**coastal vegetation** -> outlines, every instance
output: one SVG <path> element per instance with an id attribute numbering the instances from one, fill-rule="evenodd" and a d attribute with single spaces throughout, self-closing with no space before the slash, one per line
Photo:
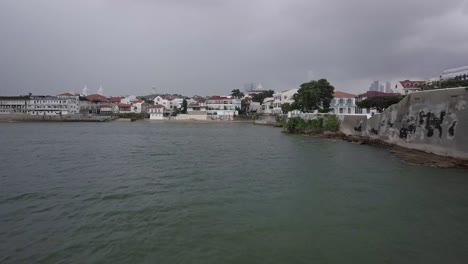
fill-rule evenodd
<path id="1" fill-rule="evenodd" d="M 403 96 L 380 96 L 378 97 L 370 97 L 362 101 L 356 103 L 357 106 L 364 109 L 364 108 L 371 109 L 376 109 L 381 114 L 384 110 L 390 106 L 399 102 L 405 97 Z"/>
<path id="2" fill-rule="evenodd" d="M 231 91 L 231 96 L 239 99 L 244 97 L 244 93 L 242 93 L 239 89 L 235 89 Z"/>
<path id="3" fill-rule="evenodd" d="M 187 114 L 187 110 L 188 104 L 186 99 L 183 99 L 182 105 L 181 107 L 181 111 L 179 111 L 183 114 Z"/>
<path id="4" fill-rule="evenodd" d="M 117 116 L 120 118 L 137 119 L 144 119 L 145 117 L 145 113 L 119 113 Z"/>
<path id="5" fill-rule="evenodd" d="M 263 104 L 264 99 L 269 97 L 273 97 L 274 91 L 272 90 L 267 90 L 269 91 L 264 91 L 260 93 L 255 93 L 251 95 L 253 103 L 254 102 L 260 102 L 258 103 Z"/>
<path id="6" fill-rule="evenodd" d="M 327 115 L 327 116 L 306 120 L 300 117 L 289 118 L 287 122 L 281 121 L 286 132 L 290 133 L 301 134 L 318 134 L 322 133 L 326 131 L 333 132 L 337 132 L 339 128 L 340 121 L 338 119 L 335 115 Z"/>
<path id="7" fill-rule="evenodd" d="M 333 98 L 334 88 L 326 79 L 321 79 L 316 81 L 314 80 L 300 85 L 300 89 L 298 91 L 294 96 L 294 102 L 291 106 L 292 109 L 297 109 L 303 112 L 312 112 L 317 111 L 320 113 L 328 113 L 330 110 L 330 105 Z"/>
<path id="8" fill-rule="evenodd" d="M 421 88 L 424 90 L 444 89 L 447 88 L 464 87 L 468 87 L 468 75 L 464 74 L 464 75 L 453 78 L 440 81 L 435 81 L 428 83 L 424 84 Z"/>

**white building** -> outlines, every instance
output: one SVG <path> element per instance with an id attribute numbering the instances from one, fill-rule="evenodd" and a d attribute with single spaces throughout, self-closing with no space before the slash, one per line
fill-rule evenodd
<path id="1" fill-rule="evenodd" d="M 262 111 L 262 107 L 260 103 L 261 102 L 255 102 L 251 101 L 249 105 L 247 110 L 249 111 L 247 112 L 254 113 L 261 113 Z"/>
<path id="2" fill-rule="evenodd" d="M 163 120 L 166 110 L 165 106 L 157 104 L 155 105 L 153 105 L 149 106 L 147 110 L 150 116 L 150 120 Z"/>
<path id="3" fill-rule="evenodd" d="M 127 96 L 126 96 L 120 99 L 120 102 L 126 104 L 132 104 L 130 103 L 137 100 L 137 97 L 134 95 L 129 95 Z"/>
<path id="4" fill-rule="evenodd" d="M 404 94 L 405 96 L 414 92 L 420 91 L 422 90 L 422 86 L 427 82 L 425 81 L 417 81 L 405 80 L 403 81 L 399 81 L 399 82 L 403 88 Z"/>
<path id="5" fill-rule="evenodd" d="M 211 116 L 212 119 L 232 120 L 235 115 L 238 115 L 238 109 L 241 109 L 241 99 L 230 97 L 232 96 L 211 96 L 206 101 L 207 111 L 207 115 Z"/>
<path id="6" fill-rule="evenodd" d="M 19 113 L 27 114 L 28 112 L 28 105 L 30 100 L 30 96 L 1 96 L 0 99 L 0 114 L 10 114 Z"/>
<path id="7" fill-rule="evenodd" d="M 203 105 L 195 104 L 189 104 L 187 107 L 187 112 L 188 114 L 201 113 L 207 113 L 207 106 Z"/>
<path id="8" fill-rule="evenodd" d="M 185 99 L 181 98 L 177 98 L 173 96 L 156 96 L 154 99 L 154 104 L 157 105 L 157 104 L 162 105 L 165 107 L 168 112 L 171 112 L 176 109 L 180 109 L 182 106 L 183 100 Z"/>
<path id="9" fill-rule="evenodd" d="M 118 108 L 118 112 L 122 114 L 126 114 L 133 113 L 132 109 L 132 105 L 130 104 L 121 103 L 117 104 Z"/>
<path id="10" fill-rule="evenodd" d="M 88 115 L 91 114 L 96 114 L 98 111 L 98 104 L 89 100 L 85 97 L 80 96 L 79 101 L 79 110 L 80 114 Z"/>
<path id="11" fill-rule="evenodd" d="M 147 103 L 142 100 L 136 100 L 131 102 L 132 107 L 131 109 L 133 113 L 146 113 L 147 109 Z"/>
<path id="12" fill-rule="evenodd" d="M 64 115 L 77 114 L 80 112 L 79 99 L 79 95 L 75 95 L 63 94 L 65 95 L 51 96 L 31 96 L 28 105 L 28 113 L 32 115 Z"/>
<path id="13" fill-rule="evenodd" d="M 342 92 L 338 91 L 336 91 L 333 95 L 334 97 L 331 102 L 330 109 L 331 107 L 331 109 L 330 113 L 339 114 L 349 114 L 353 115 L 356 114 L 356 95 Z"/>
<path id="14" fill-rule="evenodd" d="M 264 99 L 262 104 L 261 107 L 261 114 L 270 115 L 274 113 L 273 111 L 274 107 L 273 105 L 274 101 L 274 97 L 268 97 Z"/>
<path id="15" fill-rule="evenodd" d="M 298 91 L 300 89 L 294 88 L 296 89 L 292 89 L 284 91 L 279 93 L 275 93 L 273 96 L 274 99 L 273 104 L 273 113 L 276 114 L 281 114 L 283 113 L 281 107 L 283 104 L 287 103 L 291 104 L 294 103 L 294 96 Z"/>

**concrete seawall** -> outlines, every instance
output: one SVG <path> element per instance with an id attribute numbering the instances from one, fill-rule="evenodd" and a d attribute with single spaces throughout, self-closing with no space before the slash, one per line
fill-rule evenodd
<path id="1" fill-rule="evenodd" d="M 345 116 L 341 117 L 341 122 L 340 131 L 348 135 L 365 136 L 373 139 L 377 139 L 406 148 L 414 149 L 449 157 L 468 159 L 468 90 L 465 88 L 451 88 L 453 89 L 434 90 L 414 93 L 407 96 L 400 102 L 386 109 L 383 113 L 375 115 L 368 119 L 362 116 Z"/>
<path id="2" fill-rule="evenodd" d="M 276 125 L 276 116 L 261 116 L 253 122 L 256 124 L 263 125 L 268 125 L 272 126 Z"/>
<path id="3" fill-rule="evenodd" d="M 29 122 L 33 121 L 44 122 L 100 122 L 112 120 L 110 116 L 91 116 L 87 117 L 71 115 L 66 115 L 44 116 L 24 114 L 0 114 L 0 122 Z"/>

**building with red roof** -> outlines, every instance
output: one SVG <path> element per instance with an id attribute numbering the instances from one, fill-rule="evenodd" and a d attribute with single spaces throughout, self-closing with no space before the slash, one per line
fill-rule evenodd
<path id="1" fill-rule="evenodd" d="M 132 113 L 132 105 L 130 104 L 119 103 L 118 105 L 117 103 L 119 113 Z"/>
<path id="2" fill-rule="evenodd" d="M 114 103 L 120 103 L 122 99 L 121 97 L 111 97 L 107 100 L 109 100 L 109 102 Z"/>
<path id="3" fill-rule="evenodd" d="M 78 95 L 69 92 L 65 92 L 67 93 L 60 94 L 57 96 L 76 96 Z"/>
<path id="4" fill-rule="evenodd" d="M 241 99 L 236 98 L 228 96 L 211 96 L 206 100 L 207 114 L 213 119 L 228 120 L 232 120 L 236 114 L 238 116 L 238 109 L 241 109 Z"/>
<path id="5" fill-rule="evenodd" d="M 103 102 L 108 103 L 109 101 L 110 100 L 106 97 L 102 95 L 98 94 L 92 94 L 85 97 L 87 98 L 87 99 L 92 102 Z"/>
<path id="6" fill-rule="evenodd" d="M 331 111 L 331 113 L 340 114 L 356 114 L 356 95 L 354 94 L 344 92 L 340 91 L 336 91 L 333 95 L 334 98 L 332 100 L 330 105 Z"/>
<path id="7" fill-rule="evenodd" d="M 152 105 L 147 108 L 147 110 L 150 116 L 150 120 L 163 120 L 166 112 L 166 109 L 164 105 L 156 104 L 157 105 Z"/>
<path id="8" fill-rule="evenodd" d="M 402 81 L 399 81 L 402 87 L 405 94 L 405 95 L 422 90 L 422 86 L 427 82 L 425 81 L 419 81 L 406 80 Z"/>

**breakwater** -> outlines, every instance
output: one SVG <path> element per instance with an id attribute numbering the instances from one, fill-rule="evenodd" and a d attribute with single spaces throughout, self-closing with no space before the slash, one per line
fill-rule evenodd
<path id="1" fill-rule="evenodd" d="M 434 90 L 414 93 L 407 96 L 397 104 L 393 105 L 388 108 L 381 114 L 375 115 L 368 119 L 364 116 L 340 116 L 341 121 L 340 131 L 348 135 L 361 136 L 379 140 L 399 146 L 444 156 L 456 158 L 468 159 L 468 90 L 465 88 L 451 88 L 453 89 Z"/>
<path id="2" fill-rule="evenodd" d="M 48 115 L 47 116 L 41 115 L 17 114 L 0 114 L 0 122 L 29 122 L 33 121 L 48 122 L 103 122 L 113 120 L 112 116 L 93 116 L 71 115 L 56 115 L 54 116 Z"/>

